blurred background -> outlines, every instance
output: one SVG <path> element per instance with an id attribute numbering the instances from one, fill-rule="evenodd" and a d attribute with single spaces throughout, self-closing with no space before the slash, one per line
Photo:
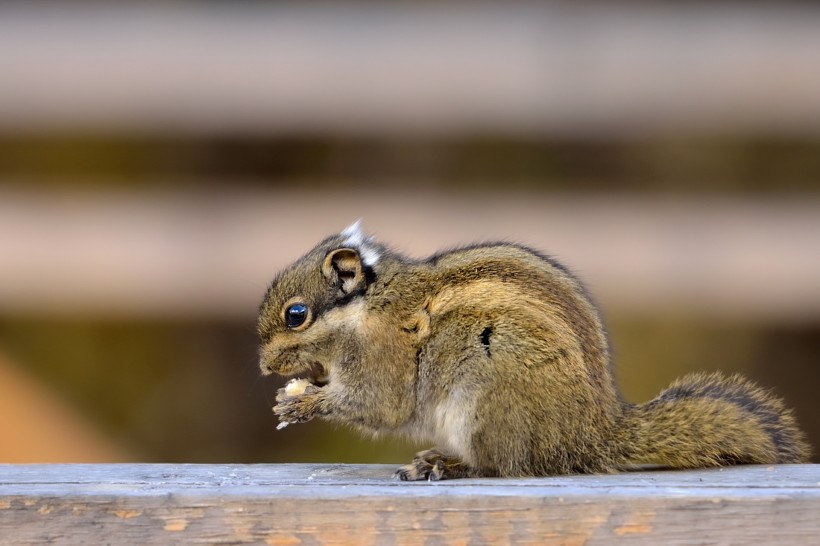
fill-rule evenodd
<path id="1" fill-rule="evenodd" d="M 417 2 L 365 3 L 115 2 L 30 2 L 0 4 L 0 462 L 83 461 L 273 462 L 403 462 L 419 447 L 391 439 L 375 442 L 316 421 L 277 432 L 271 409 L 278 380 L 258 376 L 255 312 L 271 276 L 323 238 L 361 217 L 367 231 L 412 257 L 473 241 L 506 239 L 534 246 L 563 260 L 583 278 L 604 310 L 614 347 L 619 382 L 628 401 L 643 402 L 690 369 L 743 372 L 786 398 L 815 446 L 820 445 L 820 83 L 820 9 L 809 3 L 762 2 L 747 5 L 672 1 L 657 3 L 515 3 Z"/>

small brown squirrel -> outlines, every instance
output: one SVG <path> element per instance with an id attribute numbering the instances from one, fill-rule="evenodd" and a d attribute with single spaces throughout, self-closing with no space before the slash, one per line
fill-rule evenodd
<path id="1" fill-rule="evenodd" d="M 677 381 L 649 403 L 635 405 L 623 402 L 614 382 L 607 337 L 598 312 L 580 282 L 560 263 L 526 247 L 506 243 L 480 244 L 443 252 L 418 262 L 400 255 L 362 233 L 359 222 L 326 239 L 274 279 L 260 307 L 258 329 L 261 339 L 261 371 L 308 379 L 300 389 L 279 389 L 274 410 L 282 425 L 308 421 L 315 417 L 350 425 L 372 434 L 395 433 L 440 446 L 417 454 L 412 463 L 396 470 L 402 480 L 495 476 L 535 476 L 574 473 L 610 472 L 635 464 L 655 464 L 678 469 L 749 463 L 805 463 L 810 450 L 791 413 L 778 398 L 737 375 L 691 374 Z"/>

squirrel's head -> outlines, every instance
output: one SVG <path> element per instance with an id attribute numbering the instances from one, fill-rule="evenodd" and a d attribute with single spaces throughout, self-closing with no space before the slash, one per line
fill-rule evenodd
<path id="1" fill-rule="evenodd" d="M 354 354 L 359 339 L 358 332 L 364 317 L 366 290 L 375 277 L 374 269 L 386 250 L 362 232 L 360 222 L 356 222 L 338 234 L 327 238 L 296 262 L 279 273 L 271 284 L 260 307 L 258 322 L 258 332 L 261 340 L 260 365 L 263 374 L 275 373 L 288 376 L 306 375 L 315 383 L 325 382 L 335 366 L 348 355 Z"/>

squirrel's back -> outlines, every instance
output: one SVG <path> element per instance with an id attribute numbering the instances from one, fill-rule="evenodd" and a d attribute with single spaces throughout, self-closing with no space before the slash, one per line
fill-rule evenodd
<path id="1" fill-rule="evenodd" d="M 578 425 L 575 431 L 565 430 L 563 442 L 580 453 L 588 453 L 590 437 L 580 433 L 590 427 L 584 416 L 595 416 L 598 461 L 574 466 L 576 470 L 616 468 L 632 464 L 657 464 L 678 469 L 749 463 L 766 464 L 807 462 L 810 449 L 791 412 L 780 399 L 739 375 L 694 373 L 677 380 L 652 401 L 637 405 L 626 404 L 618 395 L 609 358 L 607 337 L 597 310 L 580 281 L 560 263 L 529 248 L 506 244 L 490 244 L 460 249 L 432 258 L 438 265 L 455 272 L 446 282 L 447 286 L 474 281 L 478 278 L 495 278 L 507 286 L 516 285 L 536 298 L 544 298 L 556 306 L 557 313 L 543 317 L 546 330 L 562 328 L 556 321 L 565 321 L 581 342 L 584 355 L 573 358 L 570 350 L 563 365 L 571 368 L 583 366 L 589 386 L 599 394 L 591 399 L 583 395 L 582 385 L 576 383 L 570 392 L 564 392 L 554 371 L 546 383 L 553 399 Z M 574 408 L 574 399 L 586 401 L 597 407 Z M 480 305 L 492 307 L 495 296 L 484 295 Z M 518 349 L 530 346 L 524 339 L 509 341 Z M 499 286 L 497 297 L 502 301 L 510 299 Z M 476 305 L 470 297 L 460 299 L 462 305 Z M 528 311 L 520 311 L 522 320 L 530 320 Z M 528 369 L 533 385 L 539 383 Z M 533 354 L 534 363 L 540 359 Z"/>

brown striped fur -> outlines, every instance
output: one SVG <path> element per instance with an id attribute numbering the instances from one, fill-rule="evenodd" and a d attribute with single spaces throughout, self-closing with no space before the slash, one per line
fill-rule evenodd
<path id="1" fill-rule="evenodd" d="M 808 447 L 789 410 L 776 398 L 743 378 L 698 374 L 678 380 L 653 401 L 638 406 L 622 402 L 613 379 L 607 338 L 598 312 L 578 280 L 557 262 L 525 247 L 504 243 L 478 245 L 445 252 L 417 262 L 398 255 L 363 234 L 356 225 L 327 239 L 274 279 L 259 310 L 262 372 L 311 378 L 315 384 L 299 396 L 288 396 L 280 389 L 274 410 L 284 424 L 302 422 L 318 417 L 347 424 L 373 434 L 394 433 L 436 443 L 439 448 L 420 453 L 396 474 L 403 479 L 435 479 L 477 476 L 517 476 L 613 471 L 630 464 L 653 463 L 679 469 L 741 463 L 800 463 L 808 458 Z M 285 326 L 285 308 L 296 300 L 310 307 L 307 321 L 294 329 Z"/>

